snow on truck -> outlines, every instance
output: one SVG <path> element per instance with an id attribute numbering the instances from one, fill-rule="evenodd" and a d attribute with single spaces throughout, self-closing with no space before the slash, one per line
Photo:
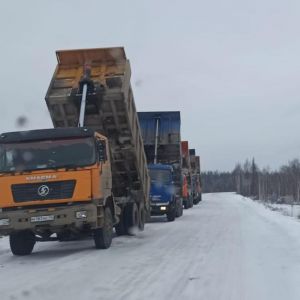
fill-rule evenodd
<path id="1" fill-rule="evenodd" d="M 0 235 L 10 235 L 10 244 L 13 254 L 18 255 L 31 254 L 36 241 L 65 240 L 75 239 L 88 235 L 93 236 L 96 248 L 108 248 L 111 244 L 114 226 L 118 235 L 128 234 L 132 226 L 143 230 L 146 216 L 150 212 L 149 195 L 150 183 L 143 143 L 130 82 L 130 65 L 123 48 L 56 51 L 58 63 L 46 96 L 46 102 L 55 129 L 34 130 L 23 132 L 4 133 L 0 137 Z"/>
<path id="2" fill-rule="evenodd" d="M 181 173 L 180 124 L 180 112 L 176 111 L 169 111 L 165 112 L 138 112 L 138 115 L 144 142 L 144 146 L 148 164 L 149 173 L 151 180 L 150 196 L 151 210 L 151 215 L 162 215 L 166 214 L 168 221 L 174 221 L 175 217 L 179 217 L 183 214 Z"/>

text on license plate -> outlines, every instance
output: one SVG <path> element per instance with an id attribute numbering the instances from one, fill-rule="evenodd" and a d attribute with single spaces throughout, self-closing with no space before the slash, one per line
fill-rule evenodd
<path id="1" fill-rule="evenodd" d="M 50 215 L 46 216 L 39 216 L 31 217 L 31 222 L 38 222 L 53 221 L 54 219 L 54 215 Z"/>

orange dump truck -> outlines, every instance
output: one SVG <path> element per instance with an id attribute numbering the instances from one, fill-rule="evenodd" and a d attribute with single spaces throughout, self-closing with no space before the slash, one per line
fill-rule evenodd
<path id="1" fill-rule="evenodd" d="M 5 133 L 0 136 L 0 235 L 10 235 L 10 244 L 13 255 L 29 255 L 37 241 L 66 240 L 78 239 L 83 236 L 93 236 L 96 248 L 108 248 L 111 244 L 114 226 L 118 235 L 127 234 L 133 226 L 143 230 L 146 216 L 151 211 L 148 198 L 150 185 L 145 154 L 130 81 L 130 65 L 123 48 L 108 48 L 104 49 L 93 49 L 56 51 L 58 63 L 46 96 L 46 103 L 55 128 L 20 132 Z"/>

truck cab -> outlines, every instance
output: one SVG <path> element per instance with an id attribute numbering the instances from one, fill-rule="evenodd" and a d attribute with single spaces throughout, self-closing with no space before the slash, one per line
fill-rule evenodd
<path id="1" fill-rule="evenodd" d="M 59 129 L 47 129 L 18 132 L 5 133 L 0 136 L 0 188 L 2 192 L 0 203 L 0 234 L 10 236 L 10 245 L 13 253 L 19 255 L 30 254 L 36 241 L 49 241 L 54 239 L 53 233 L 57 235 L 55 239 L 63 240 L 80 236 L 84 232 L 93 234 L 97 248 L 108 248 L 111 242 L 112 234 L 111 227 L 118 222 L 118 216 L 120 212 L 112 197 L 112 190 L 110 159 L 107 138 L 87 128 L 61 128 Z M 105 212 L 109 214 L 108 218 L 105 217 Z"/>
<path id="2" fill-rule="evenodd" d="M 176 214 L 176 189 L 173 178 L 173 168 L 171 165 L 159 164 L 149 164 L 148 168 L 151 181 L 150 193 L 151 215 L 164 215 L 166 214 L 168 221 L 174 221 Z"/>

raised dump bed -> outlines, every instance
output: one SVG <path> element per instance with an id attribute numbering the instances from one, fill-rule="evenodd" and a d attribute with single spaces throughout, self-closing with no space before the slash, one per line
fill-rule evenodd
<path id="1" fill-rule="evenodd" d="M 148 163 L 153 163 L 155 158 L 155 147 L 156 131 L 156 127 L 158 127 L 157 146 L 157 163 L 169 164 L 173 164 L 181 166 L 181 146 L 180 125 L 181 127 L 180 112 L 178 111 L 165 111 L 161 112 L 138 112 L 139 119 L 143 137 L 144 145 Z"/>
<path id="2" fill-rule="evenodd" d="M 129 201 L 134 198 L 136 202 L 144 201 L 146 208 L 149 208 L 148 194 L 150 185 L 144 148 L 130 82 L 131 73 L 130 64 L 123 47 L 111 48 L 56 51 L 58 63 L 45 98 L 52 120 L 54 127 L 67 127 L 78 126 L 81 100 L 84 92 L 83 86 L 87 83 L 87 99 L 84 120 L 84 126 L 91 128 L 107 137 L 111 150 L 113 194 L 119 202 L 124 201 Z"/>

